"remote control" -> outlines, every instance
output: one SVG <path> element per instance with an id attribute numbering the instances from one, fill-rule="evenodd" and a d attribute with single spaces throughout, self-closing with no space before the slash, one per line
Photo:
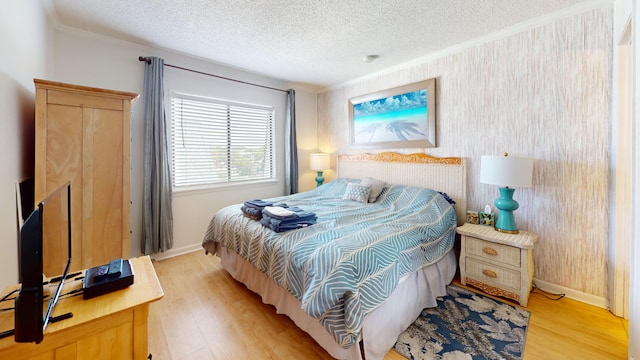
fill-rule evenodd
<path id="1" fill-rule="evenodd" d="M 110 278 L 119 277 L 121 273 L 123 260 L 122 258 L 118 258 L 110 261 L 109 266 L 107 277 Z"/>
<path id="2" fill-rule="evenodd" d="M 95 281 L 101 281 L 107 277 L 107 275 L 109 267 L 108 265 L 102 265 L 104 266 L 99 266 L 93 276 Z"/>

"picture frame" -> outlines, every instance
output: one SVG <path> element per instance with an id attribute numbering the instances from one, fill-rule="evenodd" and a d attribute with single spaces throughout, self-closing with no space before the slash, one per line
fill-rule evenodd
<path id="1" fill-rule="evenodd" d="M 360 149 L 393 148 L 427 148 L 436 147 L 436 80 L 433 78 L 414 83 L 349 99 L 349 113 L 350 147 Z"/>

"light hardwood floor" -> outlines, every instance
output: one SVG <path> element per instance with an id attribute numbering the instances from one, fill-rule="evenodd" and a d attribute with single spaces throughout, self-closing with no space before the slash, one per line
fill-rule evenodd
<path id="1" fill-rule="evenodd" d="M 178 359 L 332 359 L 329 355 L 284 315 L 276 314 L 273 306 L 262 304 L 261 298 L 237 282 L 223 269 L 217 257 L 199 251 L 153 263 L 165 294 L 163 299 L 151 304 L 149 319 L 149 346 L 154 360 Z M 627 359 L 628 322 L 612 315 L 606 310 L 568 299 L 553 301 L 536 291 L 531 295 L 527 309 L 532 312 L 525 347 L 525 360 L 556 359 Z M 405 359 L 397 353 L 390 351 L 384 360 Z"/>

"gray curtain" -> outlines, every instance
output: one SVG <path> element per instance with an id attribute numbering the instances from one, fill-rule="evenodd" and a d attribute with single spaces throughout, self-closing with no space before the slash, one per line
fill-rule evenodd
<path id="1" fill-rule="evenodd" d="M 167 127 L 164 106 L 163 75 L 164 60 L 156 57 L 149 57 L 145 63 L 143 100 L 144 104 L 144 124 L 145 128 L 144 159 L 143 212 L 143 238 L 142 251 L 147 255 L 168 250 L 173 246 L 173 229 L 172 196 L 170 165 L 168 154 Z"/>
<path id="2" fill-rule="evenodd" d="M 286 126 L 286 144 L 285 148 L 286 164 L 286 195 L 294 194 L 298 192 L 298 160 L 296 134 L 295 107 L 295 91 L 291 89 L 287 91 Z"/>

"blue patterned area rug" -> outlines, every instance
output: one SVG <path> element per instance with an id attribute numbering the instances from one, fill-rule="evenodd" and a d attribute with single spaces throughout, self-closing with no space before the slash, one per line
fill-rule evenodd
<path id="1" fill-rule="evenodd" d="M 501 302 L 454 285 L 448 285 L 446 296 L 439 298 L 437 307 L 424 309 L 416 321 L 404 332 L 400 335 L 394 347 L 395 351 L 412 360 L 450 360 L 495 359 L 518 360 L 522 359 L 530 315 L 528 311 Z"/>

